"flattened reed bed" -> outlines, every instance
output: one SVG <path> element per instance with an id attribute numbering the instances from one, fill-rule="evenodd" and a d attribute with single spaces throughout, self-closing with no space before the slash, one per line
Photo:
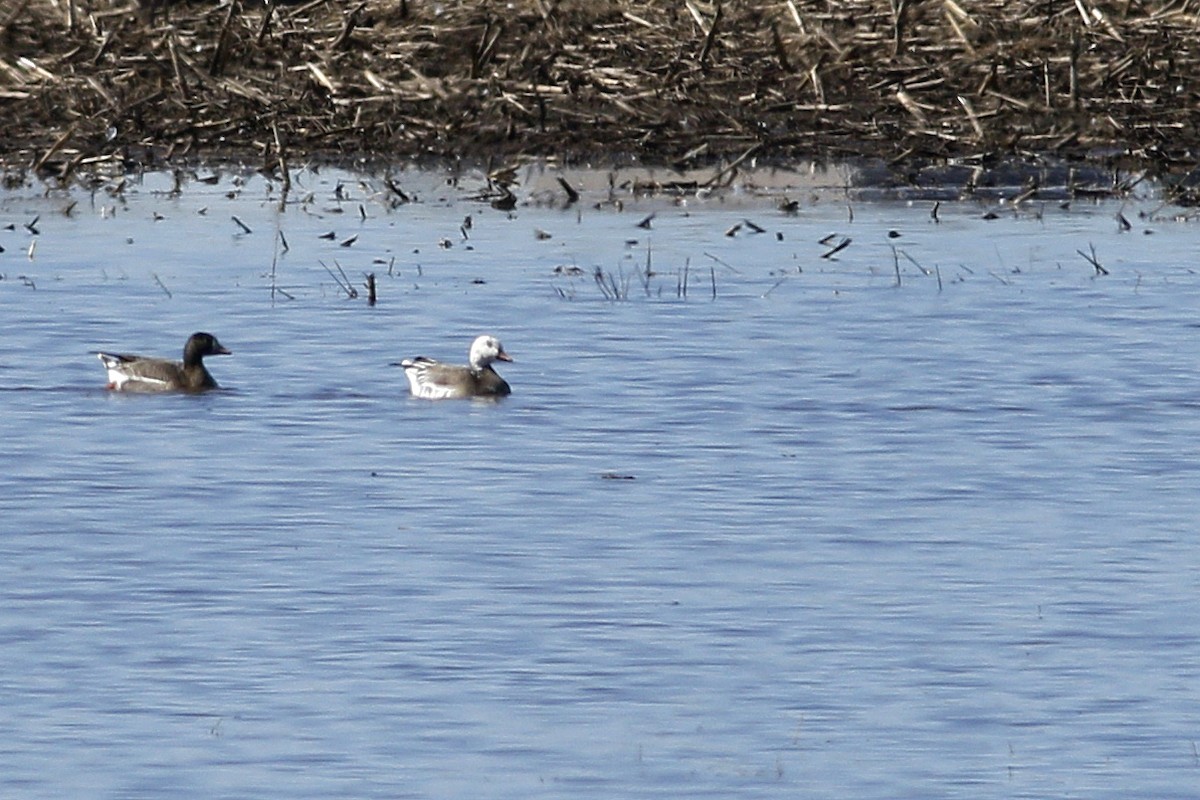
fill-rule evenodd
<path id="1" fill-rule="evenodd" d="M 5 120 L 0 157 L 10 168 L 30 167 L 59 177 L 96 167 L 126 169 L 191 158 L 256 160 L 265 170 L 286 171 L 286 159 L 560 157 L 568 160 L 606 158 L 683 166 L 801 158 L 878 157 L 899 171 L 948 160 L 1026 160 L 1049 157 L 1187 175 L 1195 168 L 1200 116 L 1200 0 L 978 0 L 550 0 L 435 2 L 431 0 L 193 0 L 14 0 L 0 12 L 0 110 Z"/>

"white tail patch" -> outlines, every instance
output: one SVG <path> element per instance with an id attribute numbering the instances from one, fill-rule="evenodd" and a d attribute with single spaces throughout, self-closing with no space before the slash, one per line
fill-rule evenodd
<path id="1" fill-rule="evenodd" d="M 415 359 L 407 359 L 401 362 L 410 385 L 411 392 L 415 397 L 434 400 L 455 398 L 461 395 L 461 387 L 450 384 L 444 384 L 436 382 L 429 373 L 431 367 L 436 366 L 438 362 L 422 357 Z"/>
<path id="2" fill-rule="evenodd" d="M 157 387 L 167 387 L 170 383 L 164 380 L 135 374 L 127 372 L 131 364 L 117 356 L 102 352 L 96 354 L 106 369 L 110 388 L 118 391 L 123 390 L 128 383 L 141 384 Z"/>

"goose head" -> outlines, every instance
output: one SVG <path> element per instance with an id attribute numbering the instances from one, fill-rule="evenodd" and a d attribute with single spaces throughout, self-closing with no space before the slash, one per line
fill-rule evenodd
<path id="1" fill-rule="evenodd" d="M 513 360 L 505 351 L 501 343 L 496 337 L 489 335 L 481 335 L 475 339 L 471 346 L 469 354 L 469 363 L 472 370 L 479 371 L 489 366 L 495 361 L 511 362 Z"/>

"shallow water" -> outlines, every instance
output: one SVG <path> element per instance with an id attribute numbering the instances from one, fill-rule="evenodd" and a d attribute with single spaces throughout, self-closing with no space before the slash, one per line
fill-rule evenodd
<path id="1" fill-rule="evenodd" d="M 420 201 L 392 208 L 379 177 L 302 173 L 285 212 L 262 177 L 225 175 L 172 196 L 162 175 L 131 184 L 121 197 L 26 190 L 0 195 L 2 337 L 0 413 L 0 795 L 26 797 L 839 797 L 1194 797 L 1200 678 L 1200 552 L 1192 542 L 1200 493 L 1195 226 L 1146 198 L 1126 205 L 944 205 L 864 202 L 814 191 L 790 217 L 755 193 L 678 202 L 620 195 L 623 205 L 538 201 L 505 213 L 466 199 L 482 181 L 401 173 Z M 201 397 L 109 394 L 94 349 L 176 354 L 189 332 L 213 331 L 235 355 L 209 360 L 222 390 Z M 518 362 L 501 368 L 515 393 L 500 403 L 415 401 L 392 362 L 417 353 L 458 361 L 479 331 L 497 333 Z M 347 297 L 321 263 L 359 286 L 374 271 L 381 302 Z M 604 270 L 621 299 L 608 299 L 591 275 Z M 1101 275 L 1075 251 L 1093 247 L 1109 275 Z"/>

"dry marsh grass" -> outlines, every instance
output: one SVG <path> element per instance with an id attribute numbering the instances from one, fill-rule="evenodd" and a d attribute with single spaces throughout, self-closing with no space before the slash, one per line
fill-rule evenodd
<path id="1" fill-rule="evenodd" d="M 312 0 L 308 2 L 60 0 L 9 0 L 0 11 L 0 160 L 59 176 L 101 161 L 126 168 L 184 158 L 250 158 L 275 171 L 283 158 L 503 158 L 624 159 L 679 166 L 766 159 L 872 157 L 903 166 L 952 159 L 1054 158 L 1135 165 L 1164 172 L 1192 170 L 1200 121 L 1200 0 L 994 0 L 529 0 L 457 2 L 422 0 Z"/>

